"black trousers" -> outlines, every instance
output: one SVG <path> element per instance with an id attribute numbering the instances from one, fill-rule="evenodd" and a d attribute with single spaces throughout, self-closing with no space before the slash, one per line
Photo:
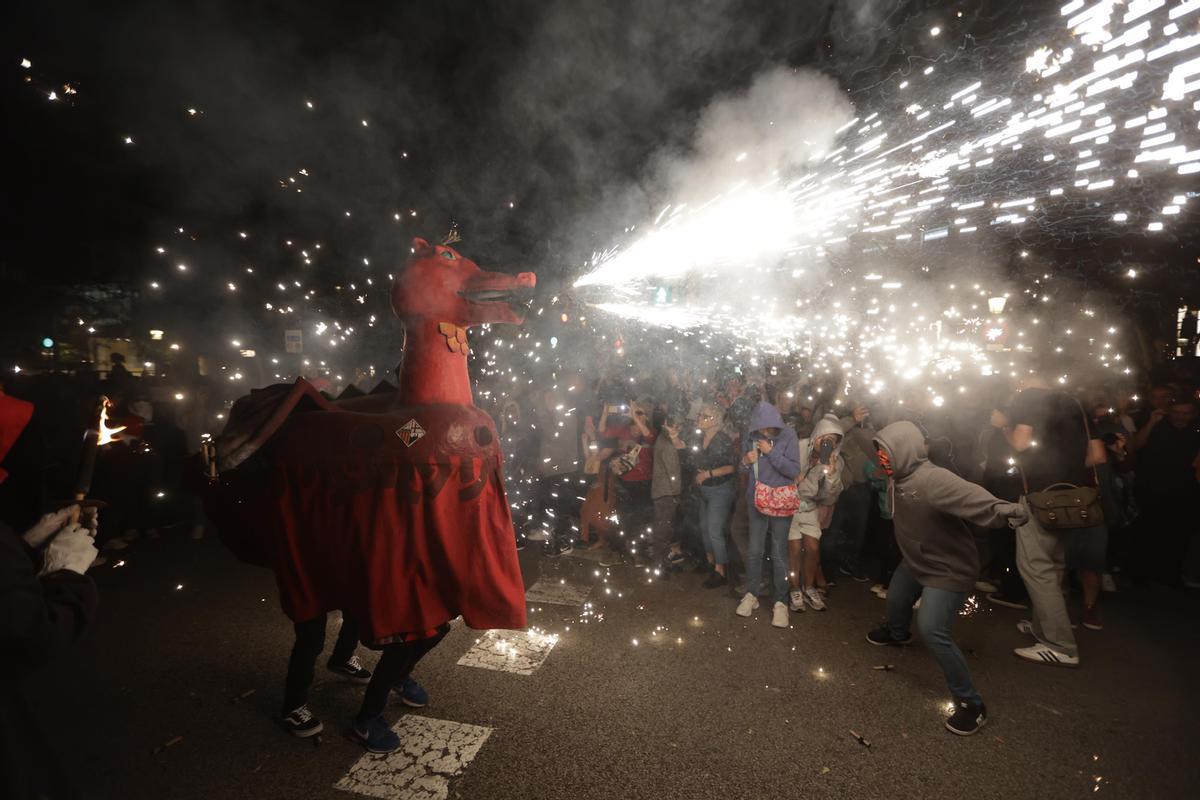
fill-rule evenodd
<path id="1" fill-rule="evenodd" d="M 537 501 L 537 508 L 535 512 L 535 524 L 548 533 L 559 546 L 569 544 L 573 538 L 571 526 L 572 520 L 578 518 L 587 486 L 584 482 L 582 473 L 575 472 L 541 477 L 538 482 Z"/>
<path id="2" fill-rule="evenodd" d="M 626 481 L 618 478 L 616 482 L 618 515 L 623 538 L 614 544 L 614 548 L 627 553 L 644 553 L 650 540 L 653 523 L 653 502 L 651 498 L 651 481 Z"/>
<path id="3" fill-rule="evenodd" d="M 306 703 L 309 690 L 313 681 L 316 661 L 324 649 L 327 615 L 322 615 L 316 618 L 294 624 L 296 638 L 289 660 L 286 680 L 282 715 L 285 716 Z M 359 639 L 358 625 L 352 620 L 343 617 L 341 628 L 329 663 L 337 664 L 344 663 L 353 655 Z"/>
<path id="4" fill-rule="evenodd" d="M 993 556 L 991 566 L 994 573 L 999 582 L 1000 592 L 1006 599 L 1022 602 L 1028 599 L 1028 591 L 1018 571 L 1016 551 L 1016 531 L 1010 528 L 990 529 L 992 554 Z"/>
<path id="5" fill-rule="evenodd" d="M 884 519 L 877 511 L 871 521 L 875 553 L 879 562 L 879 571 L 877 581 L 885 587 L 889 585 L 893 574 L 901 562 L 902 558 L 895 538 L 894 523 L 893 519 Z"/>
<path id="6" fill-rule="evenodd" d="M 366 690 L 358 719 L 364 722 L 383 713 L 386 707 L 389 694 L 394 687 L 399 688 L 408 677 L 418 662 L 443 640 L 449 629 L 449 624 L 443 624 L 435 636 L 410 642 L 395 643 L 384 646 L 381 657 L 377 664 Z"/>

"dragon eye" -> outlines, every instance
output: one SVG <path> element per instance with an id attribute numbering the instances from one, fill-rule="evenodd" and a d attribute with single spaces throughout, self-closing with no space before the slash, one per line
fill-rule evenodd
<path id="1" fill-rule="evenodd" d="M 452 251 L 444 250 L 440 252 L 440 256 L 445 259 L 451 261 L 456 260 L 456 256 Z"/>

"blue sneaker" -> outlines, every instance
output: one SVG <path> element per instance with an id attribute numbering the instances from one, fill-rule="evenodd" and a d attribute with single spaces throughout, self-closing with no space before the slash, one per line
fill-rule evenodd
<path id="1" fill-rule="evenodd" d="M 414 708 L 423 708 L 428 704 L 429 700 L 428 692 L 416 681 L 410 675 L 405 679 L 403 683 L 399 688 L 401 700 L 404 705 Z"/>
<path id="2" fill-rule="evenodd" d="M 364 721 L 356 718 L 352 726 L 353 734 L 366 748 L 370 753 L 383 754 L 391 753 L 400 748 L 401 744 L 400 736 L 390 729 L 382 714 Z"/>

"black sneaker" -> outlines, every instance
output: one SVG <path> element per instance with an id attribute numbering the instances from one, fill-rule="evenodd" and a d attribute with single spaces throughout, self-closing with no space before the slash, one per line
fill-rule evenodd
<path id="1" fill-rule="evenodd" d="M 982 703 L 975 704 L 964 701 L 955 701 L 955 711 L 945 723 L 945 727 L 951 732 L 961 736 L 973 735 L 987 723 L 986 706 Z"/>
<path id="2" fill-rule="evenodd" d="M 369 682 L 372 674 L 371 671 L 363 667 L 357 656 L 353 655 L 346 662 L 339 664 L 331 662 L 327 665 L 328 669 L 333 672 L 344 676 L 357 683 L 365 684 Z"/>
<path id="3" fill-rule="evenodd" d="M 708 589 L 718 588 L 728 584 L 728 578 L 724 575 L 713 570 L 702 583 L 702 587 Z"/>
<path id="4" fill-rule="evenodd" d="M 881 646 L 902 646 L 910 644 L 914 640 L 910 631 L 903 639 L 896 639 L 887 625 L 881 625 L 880 627 L 869 632 L 866 636 L 867 641 L 874 645 Z"/>
<path id="5" fill-rule="evenodd" d="M 686 558 L 682 552 L 670 552 L 666 557 L 666 561 L 673 566 L 682 565 Z"/>
<path id="6" fill-rule="evenodd" d="M 284 727 L 294 736 L 301 738 L 310 737 L 323 732 L 323 723 L 311 713 L 305 704 L 284 716 L 281 721 Z"/>
<path id="7" fill-rule="evenodd" d="M 573 553 L 573 546 L 568 542 L 561 543 L 552 541 L 546 543 L 543 548 L 543 552 L 547 557 L 556 558 Z"/>
<path id="8" fill-rule="evenodd" d="M 866 582 L 870 579 L 862 570 L 855 565 L 848 562 L 844 562 L 839 565 L 838 570 L 840 573 L 849 577 L 856 582 Z"/>
<path id="9" fill-rule="evenodd" d="M 990 593 L 986 595 L 986 599 L 993 604 L 1009 608 L 1021 610 L 1025 610 L 1029 608 L 1028 603 L 1014 598 L 1007 597 L 1000 593 Z"/>

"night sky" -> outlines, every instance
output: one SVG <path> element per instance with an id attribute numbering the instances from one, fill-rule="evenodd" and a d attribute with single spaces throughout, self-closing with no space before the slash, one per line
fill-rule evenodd
<path id="1" fill-rule="evenodd" d="M 4 207 L 0 273 L 9 285 L 6 339 L 17 319 L 49 324 L 56 310 L 28 300 L 52 285 L 112 281 L 145 291 L 146 282 L 170 268 L 153 248 L 186 244 L 192 285 L 158 313 L 186 317 L 245 313 L 219 291 L 247 263 L 265 285 L 294 274 L 298 257 L 284 241 L 323 243 L 313 280 L 345 283 L 371 267 L 389 269 L 401 261 L 413 234 L 437 237 L 456 224 L 464 239 L 462 249 L 493 269 L 536 269 L 548 285 L 579 272 L 582 259 L 610 244 L 622 227 L 653 215 L 665 198 L 654 165 L 692 148 L 696 119 L 715 98 L 738 91 L 771 66 L 811 66 L 836 79 L 854 105 L 868 109 L 888 94 L 884 81 L 937 63 L 968 73 L 993 59 L 1023 54 L 1024 39 L 1058 4 L 723 0 L 692 2 L 408 2 L 371 4 L 190 2 L 155 3 L 136 0 L 108 8 L 81 2 L 18 5 L 5 11 L 0 86 L 3 108 Z M 1173 235 L 1151 242 L 1054 240 L 1070 261 L 1092 259 L 1099 275 L 1131 257 L 1183 264 L 1192 260 Z M 947 36 L 926 36 L 931 20 L 948 26 Z"/>

